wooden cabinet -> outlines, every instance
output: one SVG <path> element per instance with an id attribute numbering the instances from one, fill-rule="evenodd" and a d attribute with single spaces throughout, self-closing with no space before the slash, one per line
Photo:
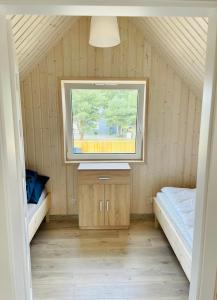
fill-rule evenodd
<path id="1" fill-rule="evenodd" d="M 125 228 L 129 227 L 130 219 L 130 198 L 131 193 L 130 180 L 130 170 L 105 170 L 107 171 L 99 170 L 92 170 L 90 171 L 79 171 L 78 185 L 79 211 L 79 224 L 80 228 L 99 229 L 106 228 L 104 229 L 115 228 Z"/>

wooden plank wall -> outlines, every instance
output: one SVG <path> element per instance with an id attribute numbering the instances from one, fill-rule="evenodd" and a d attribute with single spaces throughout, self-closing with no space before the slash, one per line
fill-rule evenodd
<path id="1" fill-rule="evenodd" d="M 20 76 L 23 78 L 26 73 L 31 70 L 31 66 L 40 60 L 43 55 L 47 53 L 48 49 L 55 45 L 57 41 L 61 39 L 62 36 L 65 32 L 79 17 L 54 16 L 32 15 L 12 15 L 7 17 L 11 22 L 12 32 L 13 34 L 16 52 L 19 65 Z"/>
<path id="2" fill-rule="evenodd" d="M 121 45 L 117 47 L 106 49 L 94 48 L 88 45 L 89 25 L 89 18 L 84 17 L 79 19 L 66 33 L 60 42 L 54 47 L 49 52 L 32 70 L 21 83 L 26 160 L 27 166 L 51 177 L 48 188 L 52 193 L 52 214 L 77 214 L 77 165 L 67 165 L 63 164 L 61 119 L 60 100 L 58 92 L 58 78 L 65 76 L 77 77 L 81 76 L 100 77 L 106 76 L 113 77 L 148 77 L 150 81 L 148 108 L 147 151 L 147 164 L 133 164 L 132 189 L 132 213 L 150 213 L 152 209 L 151 199 L 161 187 L 170 185 L 175 186 L 195 186 L 200 117 L 201 107 L 201 99 L 197 99 L 188 86 L 147 41 L 134 24 L 127 18 L 120 18 Z"/>
<path id="3" fill-rule="evenodd" d="M 216 283 L 215 287 L 214 300 L 217 300 L 217 272 L 216 274 Z"/>
<path id="4" fill-rule="evenodd" d="M 206 55 L 207 38 L 208 28 L 208 18 L 198 17 L 144 17 L 142 18 L 133 18 L 133 22 L 138 26 L 152 44 L 159 49 L 166 57 L 171 66 L 178 70 L 182 76 L 186 78 L 191 86 L 198 95 L 202 95 Z"/>

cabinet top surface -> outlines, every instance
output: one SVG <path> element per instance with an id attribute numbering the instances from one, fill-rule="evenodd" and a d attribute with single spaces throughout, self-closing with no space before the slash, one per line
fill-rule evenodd
<path id="1" fill-rule="evenodd" d="M 78 170 L 130 170 L 131 168 L 129 164 L 127 163 L 80 163 L 78 167 Z"/>

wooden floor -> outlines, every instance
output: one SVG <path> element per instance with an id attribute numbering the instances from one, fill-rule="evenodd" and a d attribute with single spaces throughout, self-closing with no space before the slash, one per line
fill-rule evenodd
<path id="1" fill-rule="evenodd" d="M 160 229 L 155 229 L 153 222 L 136 221 L 132 223 L 130 230 L 94 231 L 81 231 L 74 225 L 70 222 L 62 221 L 54 221 L 49 224 L 43 224 L 33 240 L 31 246 L 33 285 L 34 300 L 114 300 L 156 300 L 160 299 L 169 300 L 184 300 L 188 299 L 188 294 L 189 284 L 180 266 L 165 237 Z"/>

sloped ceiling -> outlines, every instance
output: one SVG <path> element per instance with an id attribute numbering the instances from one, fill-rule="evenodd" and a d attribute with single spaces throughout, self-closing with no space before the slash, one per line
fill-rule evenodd
<path id="1" fill-rule="evenodd" d="M 203 86 L 203 81 L 205 65 L 206 47 L 208 24 L 208 20 L 204 18 L 165 17 L 158 18 L 154 17 L 147 17 L 143 18 L 131 18 L 131 21 L 141 30 L 144 35 L 156 49 L 188 84 L 194 88 L 196 94 L 201 95 Z M 65 32 L 79 17 L 45 16 L 28 16 L 30 15 L 20 16 L 8 16 L 12 23 L 12 27 L 21 75 L 21 79 L 29 71 L 34 64 L 38 62 L 43 55 L 63 36 Z"/>
<path id="2" fill-rule="evenodd" d="M 47 50 L 52 47 L 55 43 L 65 32 L 78 18 L 76 17 L 50 16 L 41 16 L 17 15 L 15 16 L 7 16 L 11 20 L 12 26 L 12 31 L 14 36 L 15 44 L 20 71 L 22 77 L 35 63 L 39 61 L 40 57 L 46 54 Z"/>
<path id="3" fill-rule="evenodd" d="M 133 22 L 142 31 L 145 36 L 158 51 L 160 51 L 170 64 L 185 80 L 189 85 L 193 87 L 198 95 L 201 95 L 203 87 L 203 82 L 205 66 L 207 34 L 208 28 L 208 19 L 204 18 L 164 17 L 160 18 L 147 17 L 149 18 L 133 18 Z"/>

